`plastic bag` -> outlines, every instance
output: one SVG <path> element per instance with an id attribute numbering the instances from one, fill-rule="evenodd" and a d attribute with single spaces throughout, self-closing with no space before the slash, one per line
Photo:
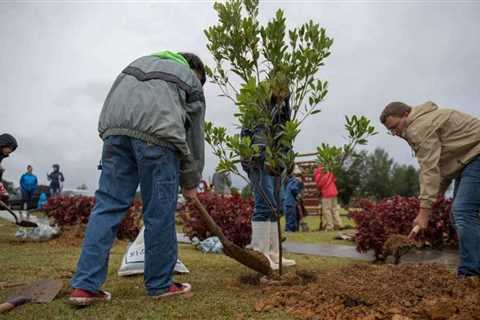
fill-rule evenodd
<path id="1" fill-rule="evenodd" d="M 196 237 L 195 236 L 192 240 L 192 244 L 199 250 L 205 253 L 222 253 L 223 251 L 223 246 L 219 238 L 215 236 L 214 237 L 210 237 L 202 241 L 201 241 Z"/>
<path id="2" fill-rule="evenodd" d="M 133 243 L 129 246 L 123 258 L 118 274 L 120 276 L 126 276 L 138 274 L 144 274 L 145 245 L 144 247 L 144 227 L 142 227 L 137 237 Z M 189 271 L 183 263 L 178 259 L 177 260 L 174 271 L 181 274 L 185 273 L 189 273 Z"/>
<path id="3" fill-rule="evenodd" d="M 60 228 L 57 226 L 51 226 L 45 221 L 36 221 L 38 227 L 34 228 L 25 228 L 21 227 L 17 229 L 15 235 L 17 238 L 34 240 L 35 241 L 46 241 L 56 237 L 60 234 Z"/>

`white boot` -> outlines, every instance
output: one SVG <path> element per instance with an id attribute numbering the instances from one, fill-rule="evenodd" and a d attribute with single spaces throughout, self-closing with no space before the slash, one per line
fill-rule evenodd
<path id="1" fill-rule="evenodd" d="M 279 267 L 277 263 L 273 262 L 269 255 L 270 239 L 270 222 L 252 221 L 252 232 L 251 243 L 247 247 L 247 248 L 263 253 L 268 260 L 273 271 L 274 270 L 278 270 Z"/>
<path id="2" fill-rule="evenodd" d="M 277 222 L 270 222 L 270 246 L 269 255 L 273 262 L 279 264 L 279 248 L 278 229 Z M 287 259 L 282 256 L 282 266 L 289 267 L 289 266 L 293 266 L 297 263 L 293 260 L 289 259 Z"/>

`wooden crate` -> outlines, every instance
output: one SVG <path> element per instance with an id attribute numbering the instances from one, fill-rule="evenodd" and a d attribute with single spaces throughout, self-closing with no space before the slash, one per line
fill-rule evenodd
<path id="1" fill-rule="evenodd" d="M 320 194 L 315 184 L 313 176 L 313 170 L 319 165 L 314 161 L 299 161 L 295 163 L 302 171 L 301 175 L 299 175 L 304 185 L 303 200 L 305 207 L 306 211 L 311 215 L 317 215 L 321 214 L 321 207 Z"/>

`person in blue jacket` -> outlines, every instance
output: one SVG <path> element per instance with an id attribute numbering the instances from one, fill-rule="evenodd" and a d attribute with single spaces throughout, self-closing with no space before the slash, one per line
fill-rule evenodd
<path id="1" fill-rule="evenodd" d="M 299 179 L 293 175 L 290 175 L 286 183 L 283 195 L 283 203 L 286 222 L 285 231 L 288 232 L 297 232 L 299 229 L 299 216 L 297 206 L 297 198 L 300 194 L 303 188 L 303 184 L 300 179 Z"/>
<path id="2" fill-rule="evenodd" d="M 38 202 L 37 203 L 37 209 L 41 209 L 45 203 L 46 204 L 48 201 L 47 194 L 45 192 L 41 192 L 39 198 Z"/>
<path id="3" fill-rule="evenodd" d="M 37 177 L 32 173 L 33 169 L 31 165 L 27 165 L 27 172 L 22 175 L 20 179 L 20 186 L 21 190 L 24 209 L 28 210 L 32 208 L 32 200 L 35 192 L 37 188 L 38 182 Z"/>

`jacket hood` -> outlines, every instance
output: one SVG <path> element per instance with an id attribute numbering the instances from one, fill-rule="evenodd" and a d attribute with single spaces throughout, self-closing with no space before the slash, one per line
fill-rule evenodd
<path id="1" fill-rule="evenodd" d="M 409 125 L 417 119 L 425 115 L 438 109 L 438 106 L 434 103 L 430 101 L 420 105 L 412 108 L 412 110 L 408 116 L 407 121 L 407 126 Z"/>
<path id="2" fill-rule="evenodd" d="M 8 146 L 12 148 L 12 152 L 13 150 L 14 152 L 18 145 L 16 140 L 12 135 L 8 134 L 5 133 L 5 134 L 0 135 L 0 148 L 2 148 Z"/>
<path id="3" fill-rule="evenodd" d="M 15 138 L 12 135 L 8 134 L 3 134 L 1 135 L 0 136 L 0 162 L 5 158 L 9 156 L 5 156 L 1 150 L 4 147 L 10 147 L 14 152 L 17 147 L 17 142 Z"/>

